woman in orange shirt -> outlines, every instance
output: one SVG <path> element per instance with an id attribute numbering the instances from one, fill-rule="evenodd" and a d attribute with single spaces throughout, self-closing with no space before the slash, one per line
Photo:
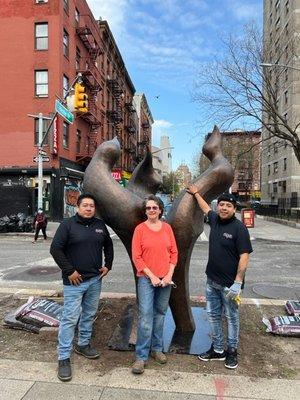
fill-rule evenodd
<path id="1" fill-rule="evenodd" d="M 178 253 L 176 243 L 172 229 L 170 225 L 160 220 L 163 212 L 163 203 L 158 197 L 151 195 L 145 200 L 144 207 L 147 220 L 136 227 L 134 233 L 132 243 L 132 259 L 137 271 L 138 283 L 139 319 L 138 323 L 137 340 L 135 351 L 136 355 L 136 360 L 132 367 L 133 374 L 140 374 L 144 372 L 144 368 L 148 359 L 150 351 L 153 358 L 159 363 L 164 364 L 168 361 L 163 351 L 163 328 L 165 315 L 167 311 L 171 289 L 173 272 L 177 262 Z"/>

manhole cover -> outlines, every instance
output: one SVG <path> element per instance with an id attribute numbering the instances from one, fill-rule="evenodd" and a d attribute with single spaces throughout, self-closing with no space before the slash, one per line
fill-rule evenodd
<path id="1" fill-rule="evenodd" d="M 40 266 L 36 266 L 36 267 L 28 269 L 26 272 L 30 275 L 47 275 L 56 274 L 61 271 L 60 270 L 58 267 L 50 267 Z"/>
<path id="2" fill-rule="evenodd" d="M 290 287 L 282 285 L 275 285 L 270 283 L 266 283 L 264 284 L 260 284 L 254 285 L 252 289 L 254 293 L 258 294 L 266 298 L 275 299 L 287 299 L 296 300 L 300 297 L 300 292 L 299 287 Z"/>

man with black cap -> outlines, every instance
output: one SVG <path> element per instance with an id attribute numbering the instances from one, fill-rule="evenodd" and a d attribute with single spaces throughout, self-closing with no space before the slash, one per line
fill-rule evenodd
<path id="1" fill-rule="evenodd" d="M 217 212 L 212 211 L 210 207 L 199 193 L 196 186 L 192 185 L 188 188 L 188 192 L 194 196 L 200 208 L 208 217 L 208 222 L 211 229 L 209 239 L 209 255 L 206 270 L 207 279 L 206 290 L 206 308 L 212 332 L 212 346 L 208 351 L 198 356 L 199 359 L 203 361 L 215 360 L 224 361 L 227 368 L 233 369 L 238 366 L 237 351 L 239 336 L 239 296 L 244 285 L 244 279 L 249 260 L 249 254 L 253 252 L 248 231 L 244 224 L 235 217 L 236 207 L 236 198 L 231 194 L 225 193 L 218 197 Z M 224 350 L 222 323 L 222 314 L 223 310 L 226 317 L 228 330 L 227 345 L 227 351 Z"/>

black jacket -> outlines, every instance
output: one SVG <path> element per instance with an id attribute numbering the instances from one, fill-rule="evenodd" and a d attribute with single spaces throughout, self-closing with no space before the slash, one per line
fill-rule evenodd
<path id="1" fill-rule="evenodd" d="M 103 265 L 111 270 L 113 259 L 113 244 L 108 231 L 103 221 L 97 218 L 83 218 L 77 214 L 76 215 L 63 221 L 58 228 L 51 245 L 50 252 L 55 261 L 62 271 L 63 283 L 69 286 L 68 276 L 72 274 L 75 270 L 82 275 L 83 280 L 89 279 L 95 276 L 99 275 L 99 270 Z M 103 251 L 105 256 L 104 265 L 102 255 Z"/>

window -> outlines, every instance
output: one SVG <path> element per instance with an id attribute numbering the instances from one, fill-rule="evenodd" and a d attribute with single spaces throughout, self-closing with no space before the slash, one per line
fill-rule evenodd
<path id="1" fill-rule="evenodd" d="M 39 144 L 39 120 L 40 119 L 36 118 L 34 120 L 34 144 L 37 145 Z M 44 138 L 46 131 L 48 127 L 49 121 L 44 119 L 43 120 L 43 138 Z M 43 142 L 44 145 L 49 143 L 49 139 L 47 136 Z"/>
<path id="2" fill-rule="evenodd" d="M 284 158 L 283 161 L 283 170 L 285 171 L 287 168 L 287 158 Z"/>
<path id="3" fill-rule="evenodd" d="M 284 93 L 284 101 L 286 105 L 288 102 L 288 91 L 287 89 Z"/>
<path id="4" fill-rule="evenodd" d="M 81 148 L 81 131 L 79 130 L 77 130 L 77 134 L 75 135 L 77 135 L 76 148 L 77 153 L 80 154 Z"/>
<path id="5" fill-rule="evenodd" d="M 48 23 L 36 23 L 35 26 L 35 49 L 38 50 L 47 50 L 48 48 Z"/>
<path id="6" fill-rule="evenodd" d="M 268 177 L 270 175 L 271 171 L 271 167 L 272 166 L 268 165 Z"/>
<path id="7" fill-rule="evenodd" d="M 286 193 L 286 181 L 282 181 L 282 186 L 281 184 L 282 189 L 282 193 Z"/>
<path id="8" fill-rule="evenodd" d="M 277 182 L 274 182 L 273 185 L 273 193 L 277 193 L 278 189 L 277 191 L 278 188 L 278 186 Z"/>
<path id="9" fill-rule="evenodd" d="M 67 96 L 67 95 L 69 88 L 69 78 L 65 75 L 63 75 L 63 96 L 64 100 Z"/>
<path id="10" fill-rule="evenodd" d="M 63 146 L 64 148 L 68 148 L 69 146 L 69 124 L 65 122 L 63 122 Z"/>
<path id="11" fill-rule="evenodd" d="M 64 11 L 65 10 L 68 14 L 69 8 L 69 0 L 63 0 Z"/>
<path id="12" fill-rule="evenodd" d="M 287 15 L 289 12 L 289 1 L 291 0 L 287 0 L 285 4 L 285 11 Z"/>
<path id="13" fill-rule="evenodd" d="M 76 70 L 79 70 L 80 68 L 81 56 L 81 52 L 79 48 L 77 46 L 76 48 L 76 58 L 75 62 Z"/>
<path id="14" fill-rule="evenodd" d="M 80 14 L 78 9 L 76 7 L 75 9 L 75 19 L 78 24 L 80 19 Z"/>
<path id="15" fill-rule="evenodd" d="M 69 55 L 69 37 L 68 33 L 64 28 L 63 33 L 63 53 L 67 58 Z"/>
<path id="16" fill-rule="evenodd" d="M 273 167 L 273 173 L 277 173 L 278 171 L 278 162 L 274 162 Z"/>
<path id="17" fill-rule="evenodd" d="M 276 142 L 278 141 L 274 142 L 274 154 L 277 153 L 278 153 L 278 142 Z"/>
<path id="18" fill-rule="evenodd" d="M 36 70 L 35 73 L 35 95 L 39 97 L 47 97 L 48 95 L 48 71 L 46 70 Z"/>

